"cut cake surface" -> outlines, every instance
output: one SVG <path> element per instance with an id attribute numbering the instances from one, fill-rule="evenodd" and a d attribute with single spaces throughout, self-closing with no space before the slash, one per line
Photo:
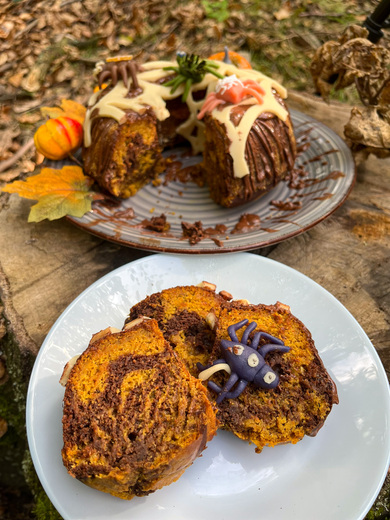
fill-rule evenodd
<path id="1" fill-rule="evenodd" d="M 164 339 L 155 320 L 141 319 L 127 325 L 127 331 L 100 333 L 79 358 L 71 370 L 66 383 L 63 414 L 63 463 L 71 475 L 89 486 L 124 499 L 147 495 L 156 490 L 175 481 L 203 450 L 216 431 L 216 417 L 212 406 L 200 381 L 192 377 Z"/>

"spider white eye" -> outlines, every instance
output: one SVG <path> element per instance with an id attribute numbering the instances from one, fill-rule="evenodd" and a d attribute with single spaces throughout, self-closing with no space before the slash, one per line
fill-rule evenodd
<path id="1" fill-rule="evenodd" d="M 244 349 L 245 348 L 241 345 L 234 345 L 233 348 L 233 352 L 234 354 L 239 356 L 243 353 Z"/>
<path id="2" fill-rule="evenodd" d="M 247 360 L 247 362 L 250 367 L 255 367 L 259 364 L 259 360 L 256 354 L 255 353 L 251 353 L 253 354 L 250 354 Z"/>
<path id="3" fill-rule="evenodd" d="M 275 374 L 271 372 L 267 372 L 264 377 L 263 379 L 265 383 L 270 384 L 274 382 L 276 378 L 276 376 Z"/>

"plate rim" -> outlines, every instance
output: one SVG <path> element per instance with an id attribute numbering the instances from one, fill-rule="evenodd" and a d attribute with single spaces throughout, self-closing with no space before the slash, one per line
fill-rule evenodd
<path id="1" fill-rule="evenodd" d="M 180 262 L 193 261 L 192 255 L 186 258 L 182 255 L 168 255 L 161 253 L 156 253 L 127 263 L 107 273 L 98 279 L 85 289 L 67 306 L 54 323 L 43 342 L 35 360 L 28 387 L 26 406 L 26 424 L 28 444 L 35 469 L 46 493 L 45 479 L 41 477 L 43 470 L 35 449 L 33 429 L 33 418 L 31 413 L 33 397 L 32 387 L 34 386 L 36 374 L 40 367 L 41 358 L 45 355 L 50 343 L 51 337 L 64 318 L 71 310 L 75 306 L 86 297 L 88 293 L 103 285 L 114 276 L 138 264 L 158 261 L 159 257 L 170 257 Z M 355 326 L 365 338 L 377 370 L 381 374 L 380 387 L 383 391 L 388 390 L 383 394 L 387 399 L 390 404 L 390 387 L 383 384 L 388 380 L 385 369 L 378 353 L 362 327 L 349 310 L 330 292 L 308 276 L 293 268 L 276 260 L 249 252 L 235 254 L 235 256 L 250 256 L 256 258 L 256 261 L 268 263 L 277 266 L 315 286 L 317 290 L 323 291 L 328 298 L 351 319 Z M 387 474 L 390 463 L 390 433 L 387 437 L 387 454 L 382 471 L 371 499 L 362 510 L 359 520 L 363 520 L 375 501 L 382 487 Z M 47 495 L 58 511 L 61 512 L 62 507 L 57 507 L 56 497 Z"/>

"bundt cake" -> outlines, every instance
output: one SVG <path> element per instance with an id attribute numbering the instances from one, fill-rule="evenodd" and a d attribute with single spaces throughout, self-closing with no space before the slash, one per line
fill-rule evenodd
<path id="1" fill-rule="evenodd" d="M 223 292 L 217 295 L 215 284 L 204 282 L 196 286 L 174 287 L 152 294 L 132 307 L 126 322 L 145 316 L 153 318 L 158 322 L 160 329 L 176 353 L 182 360 L 191 374 L 197 377 L 199 371 L 197 367 L 198 363 L 207 364 L 215 342 L 215 325 L 223 302 L 231 297 L 230 293 Z"/>
<path id="2" fill-rule="evenodd" d="M 63 463 L 71 475 L 89 486 L 124 499 L 130 499 L 136 496 L 144 496 L 175 481 L 203 450 L 206 444 L 215 434 L 217 426 L 215 413 L 202 383 L 190 374 L 165 340 L 154 319 L 141 318 L 130 323 L 121 331 L 106 329 L 93 337 L 89 346 L 72 364 L 66 367 L 62 379 L 65 389 L 63 413 Z"/>
<path id="3" fill-rule="evenodd" d="M 83 165 L 85 173 L 97 181 L 101 188 L 120 198 L 132 196 L 145 184 L 155 181 L 165 167 L 161 151 L 183 139 L 190 144 L 194 153 L 203 153 L 203 174 L 213 200 L 222 206 L 229 207 L 245 203 L 266 193 L 292 170 L 296 155 L 296 145 L 290 116 L 284 101 L 288 93 L 278 82 L 253 69 L 239 68 L 225 61 L 201 60 L 198 56 L 178 54 L 176 61 L 154 61 L 138 64 L 129 57 L 113 58 L 98 65 L 100 89 L 92 95 L 89 101 L 84 127 Z"/>
<path id="4" fill-rule="evenodd" d="M 203 283 L 201 287 L 187 286 L 168 289 L 152 295 L 135 305 L 130 311 L 129 320 L 144 314 L 157 320 L 166 338 L 193 374 L 201 378 L 209 389 L 209 398 L 218 408 L 217 415 L 221 428 L 232 431 L 239 438 L 254 443 L 258 452 L 265 446 L 273 446 L 283 443 L 296 443 L 306 435 L 314 436 L 323 425 L 333 405 L 338 402 L 336 387 L 326 370 L 316 349 L 310 333 L 301 321 L 294 317 L 288 306 L 280 303 L 273 305 L 253 305 L 246 301 L 232 300 L 230 293 L 215 294 L 215 284 Z M 221 341 L 228 341 L 233 362 L 231 367 L 227 361 L 228 356 L 221 348 Z M 250 349 L 244 348 L 247 342 Z"/>
<path id="5" fill-rule="evenodd" d="M 289 307 L 278 302 L 274 305 L 253 305 L 243 302 L 226 301 L 219 315 L 214 349 L 208 366 L 199 366 L 201 380 L 209 379 L 210 398 L 218 403 L 218 417 L 222 428 L 232 431 L 239 438 L 254 443 L 258 453 L 266 446 L 273 446 L 283 443 L 296 443 L 306 435 L 315 436 L 324 423 L 334 404 L 338 403 L 337 388 L 323 365 L 310 333 L 303 323 L 292 314 Z"/>

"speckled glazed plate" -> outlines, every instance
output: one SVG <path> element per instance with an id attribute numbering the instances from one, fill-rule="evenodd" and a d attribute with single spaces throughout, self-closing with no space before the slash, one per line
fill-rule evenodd
<path id="1" fill-rule="evenodd" d="M 389 466 L 390 440 L 390 398 L 387 377 L 377 354 L 365 333 L 346 309 L 330 294 L 311 280 L 290 268 L 269 259 L 248 252 L 221 256 L 152 255 L 119 268 L 96 282 L 76 299 L 58 319 L 42 345 L 31 376 L 27 402 L 27 430 L 30 450 L 37 473 L 50 499 L 65 520 L 151 520 L 236 520 L 242 518 L 249 520 L 363 520 L 379 492 Z M 85 349 L 92 334 L 108 326 L 122 327 L 130 307 L 147 295 L 177 285 L 196 284 L 203 280 L 215 282 L 218 291 L 225 289 L 238 298 L 270 304 L 280 301 L 290 305 L 292 312 L 305 323 L 311 332 L 326 367 L 337 385 L 340 403 L 333 408 L 324 426 L 314 438 L 307 437 L 297 444 L 265 448 L 261 454 L 255 454 L 254 447 L 226 432 L 219 432 L 203 453 L 178 481 L 146 497 L 125 501 L 92 489 L 69 476 L 61 461 L 62 435 L 61 417 L 64 389 L 58 382 L 64 366 L 69 359 Z"/>
<path id="2" fill-rule="evenodd" d="M 92 210 L 80 218 L 68 217 L 71 222 L 92 234 L 120 244 L 151 251 L 177 253 L 220 253 L 246 251 L 274 244 L 304 232 L 334 212 L 347 198 L 355 179 L 355 166 L 350 150 L 342 139 L 326 126 L 308 116 L 296 111 L 291 113 L 300 153 L 296 163 L 296 170 L 304 174 L 299 188 L 293 188 L 289 182 L 281 182 L 269 193 L 257 200 L 236 208 L 221 208 L 210 199 L 207 187 L 200 187 L 192 182 L 183 183 L 174 181 L 155 187 L 151 185 L 146 186 L 135 195 L 114 207 L 95 202 Z M 218 234 L 211 235 L 192 245 L 187 238 L 183 237 L 182 222 L 193 224 L 200 221 L 204 229 L 213 229 L 222 224 L 227 229 Z M 142 221 L 165 214 L 170 227 L 169 232 L 161 233 L 145 229 Z M 235 228 L 244 214 L 260 217 L 260 222 L 244 231 L 236 232 Z M 182 156 L 178 149 L 175 155 L 184 168 L 200 162 L 201 157 Z"/>

